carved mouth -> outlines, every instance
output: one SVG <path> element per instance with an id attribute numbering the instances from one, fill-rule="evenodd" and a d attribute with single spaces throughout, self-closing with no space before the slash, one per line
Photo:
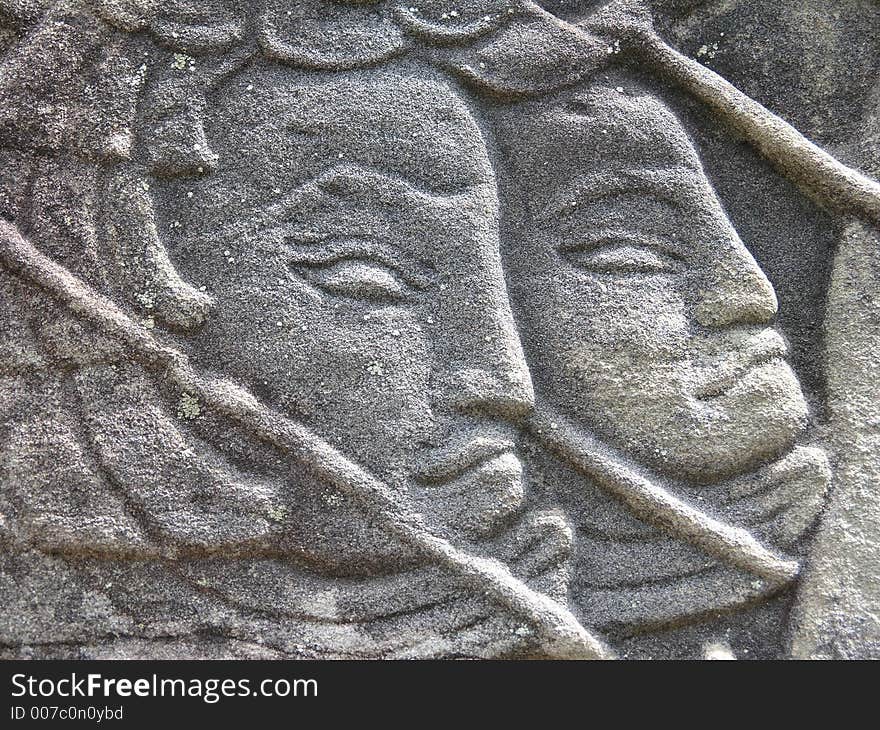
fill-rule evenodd
<path id="1" fill-rule="evenodd" d="M 415 474 L 416 478 L 423 482 L 443 482 L 455 479 L 466 473 L 482 469 L 491 464 L 519 461 L 515 454 L 515 442 L 507 437 L 493 434 L 459 438 L 448 445 L 435 450 L 427 456 Z"/>
<path id="2" fill-rule="evenodd" d="M 760 335 L 739 352 L 732 352 L 726 362 L 713 370 L 695 390 L 695 397 L 699 400 L 711 400 L 724 396 L 751 371 L 777 360 L 784 360 L 788 354 L 788 349 L 781 335 L 772 330 L 768 330 Z"/>

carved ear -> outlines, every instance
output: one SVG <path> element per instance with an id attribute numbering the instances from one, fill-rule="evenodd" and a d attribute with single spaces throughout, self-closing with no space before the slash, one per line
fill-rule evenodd
<path id="1" fill-rule="evenodd" d="M 114 270 L 110 278 L 116 285 L 117 293 L 128 298 L 132 304 L 146 315 L 154 315 L 173 328 L 192 329 L 202 324 L 212 304 L 211 298 L 188 284 L 179 276 L 160 239 L 155 220 L 151 196 L 146 187 L 144 177 L 136 173 L 131 166 L 120 165 L 109 174 L 104 200 L 105 220 L 103 242 L 108 249 L 106 257 Z"/>

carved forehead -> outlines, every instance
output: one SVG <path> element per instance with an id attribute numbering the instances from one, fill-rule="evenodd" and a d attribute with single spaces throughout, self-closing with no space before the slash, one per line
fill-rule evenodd
<path id="1" fill-rule="evenodd" d="M 560 99 L 556 106 L 564 120 L 560 132 L 575 135 L 578 141 L 592 142 L 596 153 L 647 161 L 657 164 L 698 164 L 696 152 L 681 123 L 661 99 L 631 84 L 618 85 L 602 84 L 579 89 L 566 98 Z"/>
<path id="2" fill-rule="evenodd" d="M 538 190 L 546 189 L 575 176 L 607 170 L 639 168 L 684 167 L 702 174 L 697 152 L 679 120 L 661 100 L 630 83 L 611 80 L 572 90 L 548 100 L 539 100 L 505 112 L 500 118 L 499 141 L 511 153 L 515 166 L 524 173 L 524 179 Z"/>
<path id="3" fill-rule="evenodd" d="M 315 175 L 342 159 L 401 176 L 431 190 L 450 191 L 493 181 L 492 169 L 482 135 L 463 98 L 445 81 L 389 71 L 360 71 L 331 74 L 300 74 L 280 67 L 246 72 L 226 82 L 218 92 L 209 134 L 216 152 L 239 168 L 242 162 L 269 175 L 284 170 L 306 176 Z"/>

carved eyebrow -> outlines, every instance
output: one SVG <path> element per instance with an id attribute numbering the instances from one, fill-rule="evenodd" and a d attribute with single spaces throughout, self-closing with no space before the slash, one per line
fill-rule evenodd
<path id="1" fill-rule="evenodd" d="M 582 204 L 627 194 L 641 194 L 672 206 L 681 207 L 686 206 L 689 198 L 688 193 L 694 190 L 693 185 L 683 184 L 698 171 L 692 168 L 679 165 L 665 167 L 639 168 L 627 168 L 591 173 L 573 178 L 562 191 L 557 192 L 542 210 L 536 214 L 535 219 L 541 220 L 573 212 Z"/>
<path id="2" fill-rule="evenodd" d="M 453 193 L 440 193 L 425 188 L 402 176 L 392 174 L 377 168 L 344 162 L 336 165 L 300 185 L 281 197 L 251 211 L 248 225 L 243 229 L 238 225 L 232 224 L 233 234 L 252 233 L 257 230 L 284 225 L 294 215 L 328 194 L 341 196 L 366 192 L 374 196 L 375 200 L 383 205 L 394 206 L 404 201 L 418 208 L 455 208 L 462 197 L 474 190 L 483 187 L 488 183 L 477 183 L 466 186 Z M 225 228 L 218 233 L 222 236 Z"/>
<path id="3" fill-rule="evenodd" d="M 386 202 L 394 202 L 402 197 L 413 199 L 423 204 L 436 204 L 452 198 L 456 198 L 487 183 L 479 182 L 463 186 L 454 190 L 438 190 L 421 185 L 413 179 L 387 171 L 375 166 L 369 166 L 358 163 L 340 162 L 296 189 L 300 190 L 311 185 L 316 185 L 329 192 L 353 192 L 367 190 L 393 194 L 384 196 Z"/>

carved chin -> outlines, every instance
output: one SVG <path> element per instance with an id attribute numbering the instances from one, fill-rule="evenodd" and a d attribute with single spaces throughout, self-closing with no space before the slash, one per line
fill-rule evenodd
<path id="1" fill-rule="evenodd" d="M 661 471 L 686 477 L 697 483 L 712 483 L 752 470 L 788 451 L 807 427 L 809 412 L 806 401 L 797 379 L 788 364 L 780 360 L 775 360 L 755 368 L 744 375 L 728 390 L 709 399 L 691 399 L 688 416 L 672 424 L 664 423 L 652 439 L 657 445 L 645 455 L 654 467 Z"/>
<path id="2" fill-rule="evenodd" d="M 789 450 L 804 431 L 808 421 L 808 407 L 796 376 L 786 362 L 775 359 L 746 371 L 722 391 L 696 396 L 696 385 L 684 376 L 615 379 L 613 387 L 593 388 L 590 392 L 603 396 L 590 400 L 590 410 L 580 412 L 581 421 L 631 458 L 660 473 L 698 483 L 713 483 L 750 471 Z"/>

